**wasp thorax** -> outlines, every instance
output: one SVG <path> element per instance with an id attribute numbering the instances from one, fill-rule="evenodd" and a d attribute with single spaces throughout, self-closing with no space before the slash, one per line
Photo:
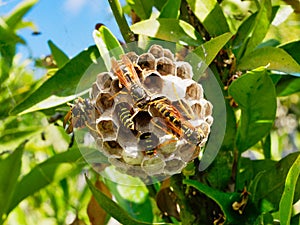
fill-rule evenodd
<path id="1" fill-rule="evenodd" d="M 139 55 L 134 52 L 129 52 L 117 59 L 111 59 L 112 67 L 110 71 L 98 74 L 91 88 L 89 101 L 82 101 L 74 107 L 72 113 L 76 115 L 76 122 L 78 126 L 85 123 L 87 119 L 91 122 L 91 111 L 96 110 L 93 120 L 95 125 L 88 127 L 97 143 L 98 149 L 107 157 L 109 162 L 119 171 L 144 179 L 148 176 L 162 177 L 180 173 L 188 162 L 199 156 L 208 138 L 213 120 L 212 113 L 213 105 L 204 98 L 204 93 L 202 85 L 192 80 L 193 74 L 193 68 L 189 63 L 182 61 L 177 61 L 171 51 L 159 45 L 153 45 L 144 53 Z M 87 116 L 81 118 L 83 112 L 90 112 Z"/>

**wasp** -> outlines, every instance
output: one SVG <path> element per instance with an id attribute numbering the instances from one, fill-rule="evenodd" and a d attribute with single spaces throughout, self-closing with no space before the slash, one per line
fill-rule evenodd
<path id="1" fill-rule="evenodd" d="M 176 107 L 174 107 L 170 102 L 169 103 L 167 98 L 164 97 L 155 99 L 148 104 L 152 105 L 158 112 L 162 118 L 166 121 L 168 126 L 175 134 L 178 138 L 184 138 L 190 143 L 197 145 L 201 144 L 201 143 L 205 136 L 203 132 L 200 128 L 197 129 L 183 117 Z"/>
<path id="2" fill-rule="evenodd" d="M 121 59 L 125 66 L 127 70 L 126 74 L 123 71 L 120 67 L 117 61 L 113 58 L 112 59 L 112 69 L 113 71 L 117 76 L 121 85 L 123 85 L 128 91 L 132 97 L 134 101 L 136 106 L 140 109 L 145 109 L 145 108 L 150 100 L 150 96 L 147 92 L 142 86 L 141 81 L 140 83 L 139 77 L 133 64 L 130 60 L 126 55 L 121 55 Z"/>
<path id="3" fill-rule="evenodd" d="M 131 118 L 132 118 L 132 114 L 127 103 L 123 102 L 117 104 L 115 110 L 116 108 L 117 115 L 119 119 L 123 126 L 133 131 L 135 130 L 135 126 L 134 123 Z"/>
<path id="4" fill-rule="evenodd" d="M 80 97 L 75 101 L 75 104 L 68 104 L 71 108 L 64 118 L 63 124 L 64 128 L 68 122 L 70 122 L 66 130 L 67 134 L 72 133 L 74 128 L 81 128 L 88 127 L 93 130 L 95 130 L 89 125 L 95 118 L 95 109 L 90 101 L 90 99 L 84 99 Z"/>
<path id="5" fill-rule="evenodd" d="M 154 134 L 150 132 L 148 132 L 140 134 L 139 139 L 139 140 L 138 144 L 140 148 L 144 150 L 145 155 L 151 156 L 155 156 L 157 154 L 157 150 L 159 141 L 158 137 Z"/>

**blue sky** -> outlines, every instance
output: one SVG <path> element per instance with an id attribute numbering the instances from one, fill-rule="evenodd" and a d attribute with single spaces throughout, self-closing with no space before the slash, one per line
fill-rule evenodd
<path id="1" fill-rule="evenodd" d="M 107 0 L 40 0 L 26 16 L 24 19 L 34 21 L 42 35 L 32 36 L 32 31 L 28 29 L 24 29 L 18 34 L 21 36 L 27 41 L 28 47 L 19 46 L 18 51 L 25 55 L 30 55 L 34 57 L 44 56 L 50 53 L 47 43 L 48 40 L 51 40 L 63 50 L 68 56 L 73 57 L 87 47 L 94 44 L 92 36 L 92 32 L 96 23 L 103 23 L 120 39 L 122 39 L 116 23 L 111 11 Z M 0 0 L 0 14 L 1 16 L 7 13 L 17 5 L 22 0 Z"/>

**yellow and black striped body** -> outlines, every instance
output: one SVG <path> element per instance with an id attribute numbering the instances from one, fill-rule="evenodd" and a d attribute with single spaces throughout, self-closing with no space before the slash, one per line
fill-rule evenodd
<path id="1" fill-rule="evenodd" d="M 135 129 L 134 122 L 132 120 L 132 114 L 127 103 L 123 102 L 117 104 L 115 110 L 116 108 L 117 115 L 119 119 L 119 120 L 123 126 L 131 130 L 133 130 Z"/>
<path id="2" fill-rule="evenodd" d="M 154 134 L 150 132 L 148 132 L 141 134 L 139 137 L 139 142 L 138 144 L 140 149 L 141 149 L 144 151 L 145 155 L 151 156 L 155 156 L 157 153 L 157 148 L 159 141 L 158 137 Z"/>
<path id="3" fill-rule="evenodd" d="M 168 102 L 167 98 L 160 98 L 148 103 L 151 105 L 158 111 L 160 115 L 166 122 L 168 126 L 175 134 L 178 138 L 185 138 L 188 142 L 193 144 L 198 145 L 200 144 L 204 137 L 203 132 L 199 129 L 195 129 L 189 122 L 185 120 L 179 111 L 172 105 Z"/>

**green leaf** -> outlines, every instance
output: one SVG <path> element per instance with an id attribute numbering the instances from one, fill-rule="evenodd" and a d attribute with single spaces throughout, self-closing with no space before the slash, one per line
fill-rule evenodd
<path id="1" fill-rule="evenodd" d="M 240 194 L 238 193 L 225 193 L 218 190 L 212 188 L 206 185 L 195 180 L 183 180 L 183 184 L 185 184 L 191 186 L 195 188 L 199 191 L 203 193 L 210 198 L 216 202 L 224 213 L 227 222 L 229 223 L 237 220 L 237 214 L 232 208 L 232 203 L 238 199 Z"/>
<path id="2" fill-rule="evenodd" d="M 106 178 L 105 183 L 109 188 L 111 192 L 120 206 L 127 211 L 129 215 L 138 220 L 147 222 L 151 223 L 153 220 L 152 206 L 150 200 L 146 186 L 141 183 L 141 185 L 137 186 L 138 185 L 133 183 L 132 187 L 128 185 L 117 184 L 113 182 L 107 179 Z M 129 176 L 124 175 L 125 180 Z M 148 212 L 149 213 L 144 213 L 144 212 Z"/>
<path id="3" fill-rule="evenodd" d="M 68 56 L 59 48 L 50 40 L 49 39 L 48 44 L 51 50 L 51 53 L 55 61 L 57 66 L 59 67 L 57 68 L 62 68 L 69 60 Z"/>
<path id="4" fill-rule="evenodd" d="M 300 40 L 296 41 L 279 46 L 295 59 L 298 63 L 299 65 L 300 63 Z"/>
<path id="5" fill-rule="evenodd" d="M 250 30 L 251 33 L 248 40 L 243 43 L 246 43 L 244 56 L 245 56 L 254 50 L 258 44 L 260 44 L 264 38 L 269 28 L 271 21 L 272 11 L 272 7 L 271 0 L 262 0 L 260 6 L 260 8 L 256 17 L 255 18 L 254 24 L 252 24 L 252 28 Z"/>
<path id="6" fill-rule="evenodd" d="M 244 56 L 243 55 L 246 48 L 248 42 L 251 37 L 252 33 L 251 33 L 255 23 L 257 23 L 257 19 L 259 11 L 254 13 L 245 20 L 243 22 L 239 27 L 237 31 L 233 40 L 232 47 L 233 45 L 233 51 L 237 57 L 237 60 Z M 276 14 L 279 8 L 279 6 L 276 6 L 272 7 L 272 12 L 270 21 L 272 21 Z"/>
<path id="7" fill-rule="evenodd" d="M 103 59 L 106 66 L 107 71 L 109 71 L 111 67 L 111 56 L 112 56 L 118 59 L 120 55 L 124 54 L 123 48 L 122 47 L 117 39 L 106 26 L 101 26 L 98 31 L 96 29 L 93 33 L 93 37 L 101 56 Z"/>
<path id="8" fill-rule="evenodd" d="M 211 36 L 217 36 L 230 31 L 225 17 L 223 13 L 222 9 L 216 0 L 187 0 L 188 3 L 195 15 L 200 21 Z"/>
<path id="9" fill-rule="evenodd" d="M 43 128 L 41 127 L 34 126 L 30 127 L 22 128 L 17 128 L 7 129 L 1 134 L 0 139 L 0 153 L 3 151 L 10 149 L 14 149 L 22 143 L 27 139 L 29 139 L 35 135 L 41 132 L 42 132 Z"/>
<path id="10" fill-rule="evenodd" d="M 166 0 L 154 0 L 154 6 L 160 11 L 166 3 L 168 1 Z"/>
<path id="11" fill-rule="evenodd" d="M 109 198 L 95 187 L 94 186 L 88 178 L 86 176 L 86 180 L 89 187 L 93 195 L 98 203 L 102 208 L 119 222 L 122 224 L 139 225 L 149 225 L 153 223 L 150 223 L 142 222 L 135 219 L 128 215 L 128 213 L 116 203 Z"/>
<path id="12" fill-rule="evenodd" d="M 84 165 L 81 161 L 82 156 L 78 148 L 74 147 L 72 149 L 62 153 L 57 154 L 38 165 L 34 168 L 20 180 L 17 184 L 11 201 L 9 207 L 8 212 L 15 208 L 21 201 L 31 195 L 55 181 L 59 181 L 66 177 L 76 169 L 80 168 Z"/>
<path id="13" fill-rule="evenodd" d="M 274 121 L 276 112 L 276 97 L 274 84 L 264 68 L 259 68 L 249 72 L 244 75 L 232 83 L 229 88 L 229 95 L 231 95 L 238 104 L 241 109 L 241 118 L 239 122 L 237 133 L 236 144 L 239 151 L 242 152 L 255 144 L 265 136 L 270 130 Z"/>
<path id="14" fill-rule="evenodd" d="M 257 175 L 258 174 L 264 172 L 269 169 L 274 167 L 275 163 L 277 162 L 269 159 L 259 160 L 252 160 L 248 158 L 244 158 L 242 157 L 240 158 L 239 167 L 239 171 L 236 178 L 236 185 L 235 189 L 238 190 L 243 190 L 244 186 L 247 185 L 247 186 L 254 180 Z"/>
<path id="15" fill-rule="evenodd" d="M 21 158 L 22 156 L 25 143 L 22 143 L 15 151 L 5 158 L 4 159 L 5 154 L 0 155 L 0 200 L 1 198 L 0 205 L 0 224 L 2 224 L 2 220 L 3 218 L 4 220 L 8 213 L 8 209 L 10 202 L 11 202 L 14 190 L 17 188 L 17 180 L 20 174 L 21 166 Z M 6 214 L 5 216 L 3 215 Z"/>
<path id="16" fill-rule="evenodd" d="M 15 8 L 13 10 L 5 19 L 5 20 L 7 24 L 12 30 L 21 22 L 23 18 L 28 12 L 38 1 L 39 0 L 25 0 L 27 1 L 23 1 Z"/>
<path id="17" fill-rule="evenodd" d="M 151 19 L 142 21 L 135 24 L 130 27 L 135 34 L 139 34 L 148 36 L 168 41 L 173 42 L 179 43 L 185 45 L 198 46 L 203 42 L 202 38 L 199 33 L 195 30 L 193 26 L 181 20 L 175 19 L 170 19 L 162 18 L 157 20 Z"/>
<path id="18" fill-rule="evenodd" d="M 150 17 L 152 12 L 152 8 L 154 4 L 154 1 L 152 0 L 126 0 L 128 4 L 134 11 L 142 20 L 148 19 Z"/>
<path id="19" fill-rule="evenodd" d="M 258 181 L 255 189 L 249 190 L 252 194 L 252 198 L 255 204 L 261 204 L 262 206 L 267 204 L 272 205 L 272 210 L 274 211 L 278 210 L 280 201 L 282 197 L 283 192 L 289 170 L 298 157 L 299 159 L 299 152 L 290 154 L 275 164 L 264 171 L 262 173 Z M 299 176 L 292 177 L 297 183 L 294 193 L 294 197 L 293 202 L 294 203 L 299 199 L 300 195 L 300 181 Z M 299 161 L 294 165 L 299 167 Z M 294 174 L 294 169 L 299 170 L 299 168 L 293 168 L 293 172 Z M 289 207 L 286 204 L 285 207 Z M 291 177 L 287 178 L 291 179 Z"/>
<path id="20" fill-rule="evenodd" d="M 185 61 L 187 61 L 192 65 L 197 65 L 199 64 L 198 60 L 202 60 L 200 67 L 198 65 L 197 68 L 197 73 L 193 73 L 195 74 L 193 78 L 196 81 L 200 79 L 200 77 L 210 64 L 216 56 L 218 53 L 230 39 L 233 35 L 230 33 L 226 33 L 214 38 L 207 42 L 206 42 L 198 47 L 191 53 L 189 53 L 186 57 Z M 199 57 L 193 57 L 195 53 Z"/>
<path id="21" fill-rule="evenodd" d="M 277 96 L 286 96 L 290 95 L 294 93 L 300 92 L 300 78 L 298 77 L 286 75 L 285 75 L 277 82 L 276 86 L 276 90 Z"/>
<path id="22" fill-rule="evenodd" d="M 300 176 L 300 156 L 299 154 L 297 158 L 289 170 L 286 178 L 284 190 L 280 201 L 279 206 L 280 224 L 285 225 L 289 225 L 292 213 L 294 198 L 295 191 L 297 182 Z"/>
<path id="23" fill-rule="evenodd" d="M 178 19 L 180 11 L 181 0 L 168 0 L 164 5 L 161 10 L 158 18 L 171 18 Z"/>
<path id="24" fill-rule="evenodd" d="M 255 50 L 244 57 L 238 62 L 237 69 L 240 70 L 251 70 L 261 66 L 267 66 L 268 69 L 273 70 L 279 71 L 292 74 L 295 73 L 300 73 L 300 65 L 286 52 L 282 49 L 273 47 L 264 47 Z"/>
<path id="25" fill-rule="evenodd" d="M 97 65 L 95 60 L 99 58 L 99 53 L 96 46 L 92 46 L 84 51 L 80 53 L 68 62 L 64 67 L 59 70 L 51 77 L 47 80 L 35 91 L 30 95 L 22 102 L 17 105 L 11 112 L 13 115 L 21 113 L 26 113 L 30 112 L 44 108 L 50 108 L 64 103 L 76 98 L 75 92 L 78 85 L 83 75 L 87 75 L 90 77 L 85 77 L 84 83 L 77 89 L 77 93 L 81 92 L 91 87 L 92 82 L 94 82 L 97 74 L 105 69 L 105 68 L 100 60 Z"/>

